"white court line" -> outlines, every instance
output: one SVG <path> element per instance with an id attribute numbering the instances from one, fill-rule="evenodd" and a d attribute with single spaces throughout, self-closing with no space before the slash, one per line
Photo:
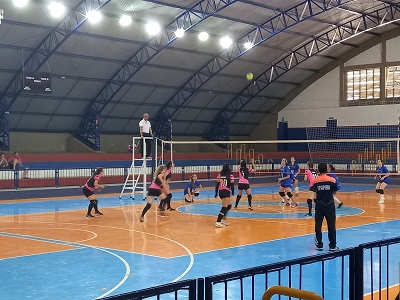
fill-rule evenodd
<path id="1" fill-rule="evenodd" d="M 176 244 L 182 248 L 188 253 L 190 260 L 189 264 L 183 273 L 181 273 L 178 277 L 171 281 L 171 282 L 175 282 L 179 280 L 188 273 L 193 266 L 194 264 L 194 256 L 192 252 L 185 246 L 177 241 L 158 235 L 149 233 L 142 231 L 130 229 L 104 225 L 90 224 L 89 226 L 114 229 L 126 231 L 131 231 L 152 236 L 164 239 L 173 243 Z M 19 221 L 22 223 L 33 223 L 56 224 L 61 224 L 59 223 L 53 222 L 43 221 L 45 222 L 25 221 Z M 84 226 L 88 226 L 88 224 L 70 223 L 60 223 L 62 224 L 67 225 Z M 95 247 L 83 244 L 83 247 L 92 247 L 100 250 L 104 248 L 101 248 Z M 121 250 L 116 249 L 112 249 L 112 250 L 126 252 Z M 127 277 L 126 275 L 123 280 L 126 281 Z M 121 286 L 123 284 L 118 284 L 117 288 Z M 106 294 L 108 295 L 107 293 L 102 295 L 103 298 Z M 181 256 L 175 256 L 178 257 L 183 257 L 183 255 Z M 144 255 L 141 253 L 137 253 L 142 255 Z M 109 249 L 111 248 L 106 248 Z M 113 291 L 115 290 L 114 288 Z"/>
<path id="2" fill-rule="evenodd" d="M 98 236 L 95 232 L 83 229 L 64 228 L 34 228 L 35 230 L 37 229 L 48 230 L 52 229 L 61 230 L 71 230 L 87 232 L 91 233 L 93 236 L 90 238 L 83 240 L 69 242 L 72 243 L 79 243 L 87 241 L 94 239 Z M 21 229 L 24 230 L 29 229 L 33 229 L 31 228 L 25 228 L 17 227 L 19 228 L 11 227 L 7 227 L 5 228 L 1 228 L 1 230 L 6 230 L 10 229 L 15 230 Z"/>
<path id="3" fill-rule="evenodd" d="M 82 244 L 59 240 L 43 238 L 33 236 L 10 233 L 9 234 L 0 232 L 0 235 L 12 237 L 17 237 L 30 240 L 47 242 L 52 243 L 69 245 L 73 245 L 73 246 L 77 245 L 82 247 L 83 248 L 87 247 L 95 249 L 100 251 L 105 252 L 114 256 L 121 261 L 122 261 L 125 266 L 125 272 L 124 276 L 117 285 L 116 285 L 111 289 L 105 293 L 97 297 L 96 299 L 102 298 L 108 295 L 120 287 L 128 278 L 131 272 L 130 267 L 126 260 L 114 253 L 103 248 L 89 245 Z"/>

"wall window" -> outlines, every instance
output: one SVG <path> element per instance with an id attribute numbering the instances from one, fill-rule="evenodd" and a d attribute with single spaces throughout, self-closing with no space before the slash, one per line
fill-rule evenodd
<path id="1" fill-rule="evenodd" d="M 386 97 L 389 98 L 393 98 L 400 97 L 400 66 L 391 66 L 386 68 Z"/>
<path id="2" fill-rule="evenodd" d="M 380 98 L 380 68 L 368 68 L 370 69 L 353 70 L 347 71 L 347 101 L 361 100 L 378 99 Z"/>

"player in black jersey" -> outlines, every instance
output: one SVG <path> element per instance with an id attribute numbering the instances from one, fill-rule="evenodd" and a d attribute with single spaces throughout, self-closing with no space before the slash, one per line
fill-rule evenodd
<path id="1" fill-rule="evenodd" d="M 100 179 L 103 175 L 104 177 L 104 172 L 103 168 L 97 168 L 93 176 L 88 180 L 83 188 L 83 193 L 87 198 L 90 201 L 86 217 L 93 218 L 95 217 L 91 214 L 93 207 L 95 211 L 95 215 L 103 215 L 98 209 L 98 201 L 95 196 L 94 191 L 95 188 L 99 189 L 103 189 L 105 186 L 99 184 Z"/>

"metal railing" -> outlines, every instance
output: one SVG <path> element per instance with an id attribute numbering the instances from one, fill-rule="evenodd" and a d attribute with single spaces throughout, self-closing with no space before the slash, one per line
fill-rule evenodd
<path id="1" fill-rule="evenodd" d="M 160 300 L 162 295 L 170 294 L 170 299 L 208 300 L 217 299 L 248 299 L 261 300 L 267 289 L 276 286 L 285 287 L 284 291 L 295 289 L 320 295 L 325 299 L 347 299 L 351 300 L 380 299 L 392 300 L 398 297 L 400 245 L 400 237 L 363 244 L 357 247 L 273 264 L 212 276 L 163 285 L 139 291 L 106 298 L 122 300 L 133 299 L 146 299 L 153 296 Z M 287 295 L 291 297 L 297 297 L 297 295 Z M 310 278 L 310 272 L 315 275 Z M 397 285 L 397 289 L 392 288 Z"/>
<path id="2" fill-rule="evenodd" d="M 164 295 L 168 297 L 168 299 L 172 299 L 176 300 L 183 299 L 195 300 L 197 291 L 197 283 L 195 279 L 191 279 L 173 283 L 150 288 L 128 293 L 102 298 L 100 299 L 127 300 L 137 300 L 148 299 L 152 297 L 158 297 L 155 299 L 160 299 L 160 295 Z"/>

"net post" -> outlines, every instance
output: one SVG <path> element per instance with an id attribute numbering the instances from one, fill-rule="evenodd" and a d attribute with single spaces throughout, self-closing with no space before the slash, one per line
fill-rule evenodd
<path id="1" fill-rule="evenodd" d="M 399 109 L 397 113 L 398 117 L 397 135 L 396 148 L 396 169 L 397 173 L 400 173 L 399 163 L 400 161 L 400 152 L 399 148 L 400 144 L 400 113 Z"/>

